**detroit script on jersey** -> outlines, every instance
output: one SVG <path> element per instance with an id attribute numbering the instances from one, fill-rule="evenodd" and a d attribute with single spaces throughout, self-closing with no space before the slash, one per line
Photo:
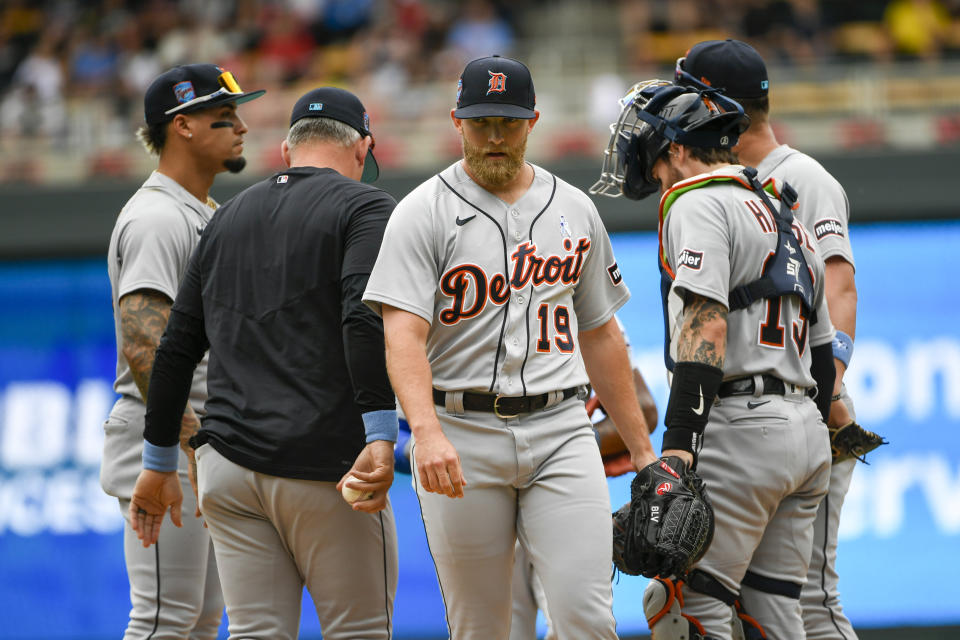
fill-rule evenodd
<path id="1" fill-rule="evenodd" d="M 508 279 L 504 273 L 487 274 L 481 267 L 473 264 L 461 264 L 446 271 L 440 279 L 440 291 L 451 298 L 450 306 L 440 311 L 439 318 L 443 324 L 451 325 L 476 316 L 482 311 L 488 301 L 496 305 L 503 305 L 509 298 L 511 290 L 524 290 L 530 283 L 534 288 L 561 282 L 568 285 L 579 282 L 585 256 L 591 247 L 590 239 L 581 236 L 575 243 L 569 238 L 564 239 L 563 248 L 568 252 L 565 256 L 537 254 L 537 244 L 528 241 L 518 245 L 510 257 L 512 265 Z"/>
<path id="2" fill-rule="evenodd" d="M 514 396 L 544 393 L 583 384 L 588 381 L 577 344 L 577 333 L 604 325 L 629 297 L 600 217 L 587 195 L 537 166 L 529 190 L 514 202 L 505 202 L 476 184 L 457 162 L 407 195 L 393 212 L 363 299 L 375 309 L 381 303 L 413 313 L 430 323 L 426 346 L 435 388 L 446 390 L 473 390 Z"/>

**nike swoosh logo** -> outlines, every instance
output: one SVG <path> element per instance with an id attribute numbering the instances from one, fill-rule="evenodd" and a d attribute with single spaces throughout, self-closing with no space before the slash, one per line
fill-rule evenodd
<path id="1" fill-rule="evenodd" d="M 202 233 L 204 229 L 204 227 L 200 225 L 197 225 L 196 227 L 196 231 L 198 235 L 198 236 L 203 234 Z"/>
<path id="2" fill-rule="evenodd" d="M 473 215 L 467 218 L 461 219 L 458 215 L 456 219 L 456 223 L 459 227 L 464 225 L 476 217 L 476 214 Z"/>
<path id="3" fill-rule="evenodd" d="M 698 408 L 691 410 L 697 415 L 702 415 L 704 410 L 704 401 L 702 393 L 702 384 L 699 387 L 699 392 L 700 396 Z"/>
<path id="4" fill-rule="evenodd" d="M 747 408 L 751 410 L 766 404 L 770 402 L 770 399 L 765 401 L 757 401 L 759 402 L 749 401 L 747 403 Z"/>

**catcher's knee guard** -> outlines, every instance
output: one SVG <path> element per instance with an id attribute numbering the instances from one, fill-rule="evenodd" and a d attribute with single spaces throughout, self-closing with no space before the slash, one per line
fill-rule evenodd
<path id="1" fill-rule="evenodd" d="M 764 640 L 768 637 L 759 622 L 746 613 L 739 595 L 727 590 L 716 578 L 701 570 L 695 569 L 688 574 L 687 583 L 691 589 L 719 600 L 732 608 L 734 614 L 731 620 L 731 631 L 733 640 Z"/>
<path id="2" fill-rule="evenodd" d="M 695 617 L 684 615 L 681 611 L 683 601 L 682 588 L 683 582 L 667 579 L 655 578 L 650 581 L 645 590 L 643 598 L 643 608 L 654 640 L 708 640 L 700 623 Z"/>

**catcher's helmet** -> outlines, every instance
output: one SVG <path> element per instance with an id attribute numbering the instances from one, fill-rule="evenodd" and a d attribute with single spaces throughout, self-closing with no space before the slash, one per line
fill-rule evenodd
<path id="1" fill-rule="evenodd" d="M 693 147 L 716 148 L 731 148 L 737 144 L 740 134 L 747 128 L 749 121 L 741 106 L 715 89 L 701 89 L 679 86 L 663 80 L 649 80 L 635 84 L 625 97 L 620 100 L 621 112 L 617 122 L 610 125 L 611 137 L 604 155 L 601 177 L 590 189 L 590 193 L 616 197 L 623 195 L 631 199 L 640 200 L 656 192 L 660 186 L 652 174 L 653 165 L 666 150 L 671 142 Z"/>

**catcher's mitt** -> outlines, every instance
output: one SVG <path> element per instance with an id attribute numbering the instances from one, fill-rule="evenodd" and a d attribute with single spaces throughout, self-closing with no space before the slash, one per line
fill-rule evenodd
<path id="1" fill-rule="evenodd" d="M 864 429 L 855 422 L 851 422 L 842 426 L 829 428 L 832 453 L 832 462 L 835 464 L 855 457 L 866 464 L 865 455 L 882 445 L 888 444 L 887 440 L 875 433 Z"/>
<path id="2" fill-rule="evenodd" d="M 681 458 L 670 456 L 652 463 L 639 471 L 631 484 L 631 501 L 613 514 L 613 561 L 618 570 L 629 575 L 660 576 L 684 576 L 689 568 L 704 555 L 711 542 L 714 528 L 714 517 L 703 480 L 688 468 Z"/>

